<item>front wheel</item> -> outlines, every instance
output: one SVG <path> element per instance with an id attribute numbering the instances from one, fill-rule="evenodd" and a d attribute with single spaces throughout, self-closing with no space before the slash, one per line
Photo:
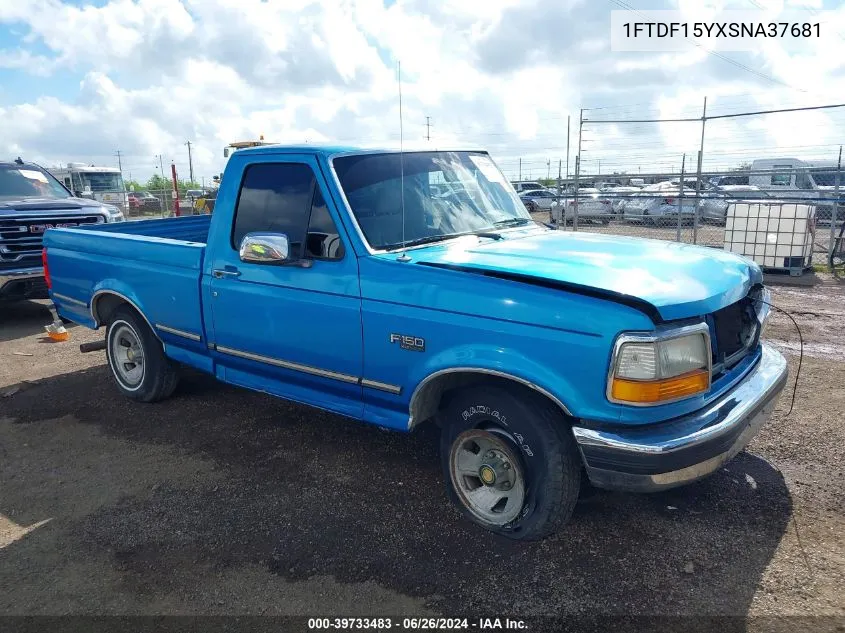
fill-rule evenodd
<path id="1" fill-rule="evenodd" d="M 522 387 L 492 384 L 474 387 L 455 393 L 442 411 L 441 461 L 449 497 L 469 520 L 495 533 L 517 540 L 536 540 L 555 532 L 568 521 L 576 504 L 580 487 L 581 463 L 573 437 L 564 417 L 554 404 Z"/>
<path id="2" fill-rule="evenodd" d="M 114 379 L 119 389 L 126 397 L 143 402 L 154 402 L 170 396 L 176 387 L 178 380 L 177 370 L 165 353 L 162 345 L 144 319 L 132 308 L 124 305 L 116 309 L 111 318 L 106 335 L 106 345 L 107 359 Z"/>

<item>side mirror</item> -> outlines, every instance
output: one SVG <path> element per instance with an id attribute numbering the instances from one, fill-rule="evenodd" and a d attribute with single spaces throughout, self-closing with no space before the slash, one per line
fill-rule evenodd
<path id="1" fill-rule="evenodd" d="M 289 262 L 289 241 L 287 235 L 275 233 L 260 233 L 256 232 L 245 235 L 240 244 L 239 253 L 240 260 L 246 262 L 269 264 L 279 264 Z"/>

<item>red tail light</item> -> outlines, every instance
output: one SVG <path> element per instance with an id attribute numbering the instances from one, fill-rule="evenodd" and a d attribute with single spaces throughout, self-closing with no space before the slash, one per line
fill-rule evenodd
<path id="1" fill-rule="evenodd" d="M 51 282 L 48 265 L 47 253 L 47 249 L 43 247 L 42 252 L 42 260 L 45 279 L 46 284 L 49 290 L 51 287 Z"/>
<path id="2" fill-rule="evenodd" d="M 669 205 L 674 205 L 675 203 L 675 199 L 671 197 L 666 197 L 668 198 L 664 198 L 664 204 Z"/>

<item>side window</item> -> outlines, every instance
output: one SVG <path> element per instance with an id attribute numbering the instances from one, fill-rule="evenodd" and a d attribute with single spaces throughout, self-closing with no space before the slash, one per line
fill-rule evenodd
<path id="1" fill-rule="evenodd" d="M 305 255 L 310 258 L 335 260 L 343 258 L 345 251 L 335 224 L 329 212 L 319 186 L 315 186 L 306 241 Z"/>
<path id="2" fill-rule="evenodd" d="M 289 238 L 291 257 L 301 256 L 304 243 L 306 227 L 311 207 L 315 178 L 310 166 L 296 163 L 260 163 L 248 167 L 244 175 L 236 208 L 232 236 L 232 247 L 237 250 L 244 236 L 251 232 L 285 233 Z"/>
<path id="3" fill-rule="evenodd" d="M 771 185 L 782 186 L 789 186 L 791 182 L 792 165 L 773 165 L 773 172 L 771 175 Z"/>

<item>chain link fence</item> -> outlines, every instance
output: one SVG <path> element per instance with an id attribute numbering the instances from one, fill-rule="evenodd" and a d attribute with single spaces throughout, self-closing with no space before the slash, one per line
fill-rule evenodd
<path id="1" fill-rule="evenodd" d="M 827 262 L 833 239 L 845 221 L 845 179 L 840 165 L 829 168 L 796 168 L 781 166 L 765 169 L 709 173 L 699 178 L 682 172 L 639 175 L 635 178 L 583 175 L 568 183 L 561 183 L 560 194 L 554 187 L 546 197 L 523 194 L 523 200 L 536 219 L 554 224 L 558 229 L 644 237 L 688 243 L 729 250 L 751 256 L 772 254 L 763 266 L 773 270 L 781 269 L 794 274 L 800 269 Z"/>
<path id="2" fill-rule="evenodd" d="M 163 218 L 206 213 L 210 213 L 214 202 L 213 194 L 206 196 L 185 195 L 181 194 L 178 201 L 172 198 L 172 190 L 148 190 L 140 192 L 129 192 L 128 197 L 128 220 Z"/>
<path id="3" fill-rule="evenodd" d="M 819 106 L 707 116 L 706 100 L 701 116 L 671 119 L 591 119 L 580 116 L 574 175 L 552 181 L 546 192 L 523 192 L 523 201 L 536 219 L 553 223 L 558 229 L 644 237 L 719 248 L 751 256 L 768 270 L 798 274 L 816 264 L 827 264 L 845 219 L 845 176 L 842 169 L 841 147 L 834 142 L 788 148 L 766 147 L 747 130 L 781 129 L 786 123 L 793 135 L 817 132 L 802 116 L 821 112 L 845 115 L 843 105 Z M 823 140 L 836 141 L 845 129 L 845 116 L 827 119 Z M 656 147 L 670 137 L 677 146 L 694 148 L 687 153 L 653 155 L 649 145 Z M 520 177 L 529 169 L 551 171 L 551 161 L 536 166 L 519 160 Z M 760 120 L 772 115 L 783 117 L 774 128 L 761 125 Z M 624 140 L 626 125 L 635 129 L 637 141 Z M 605 167 L 605 172 L 584 170 L 585 165 Z M 794 152 L 812 156 L 802 159 L 787 157 Z"/>

